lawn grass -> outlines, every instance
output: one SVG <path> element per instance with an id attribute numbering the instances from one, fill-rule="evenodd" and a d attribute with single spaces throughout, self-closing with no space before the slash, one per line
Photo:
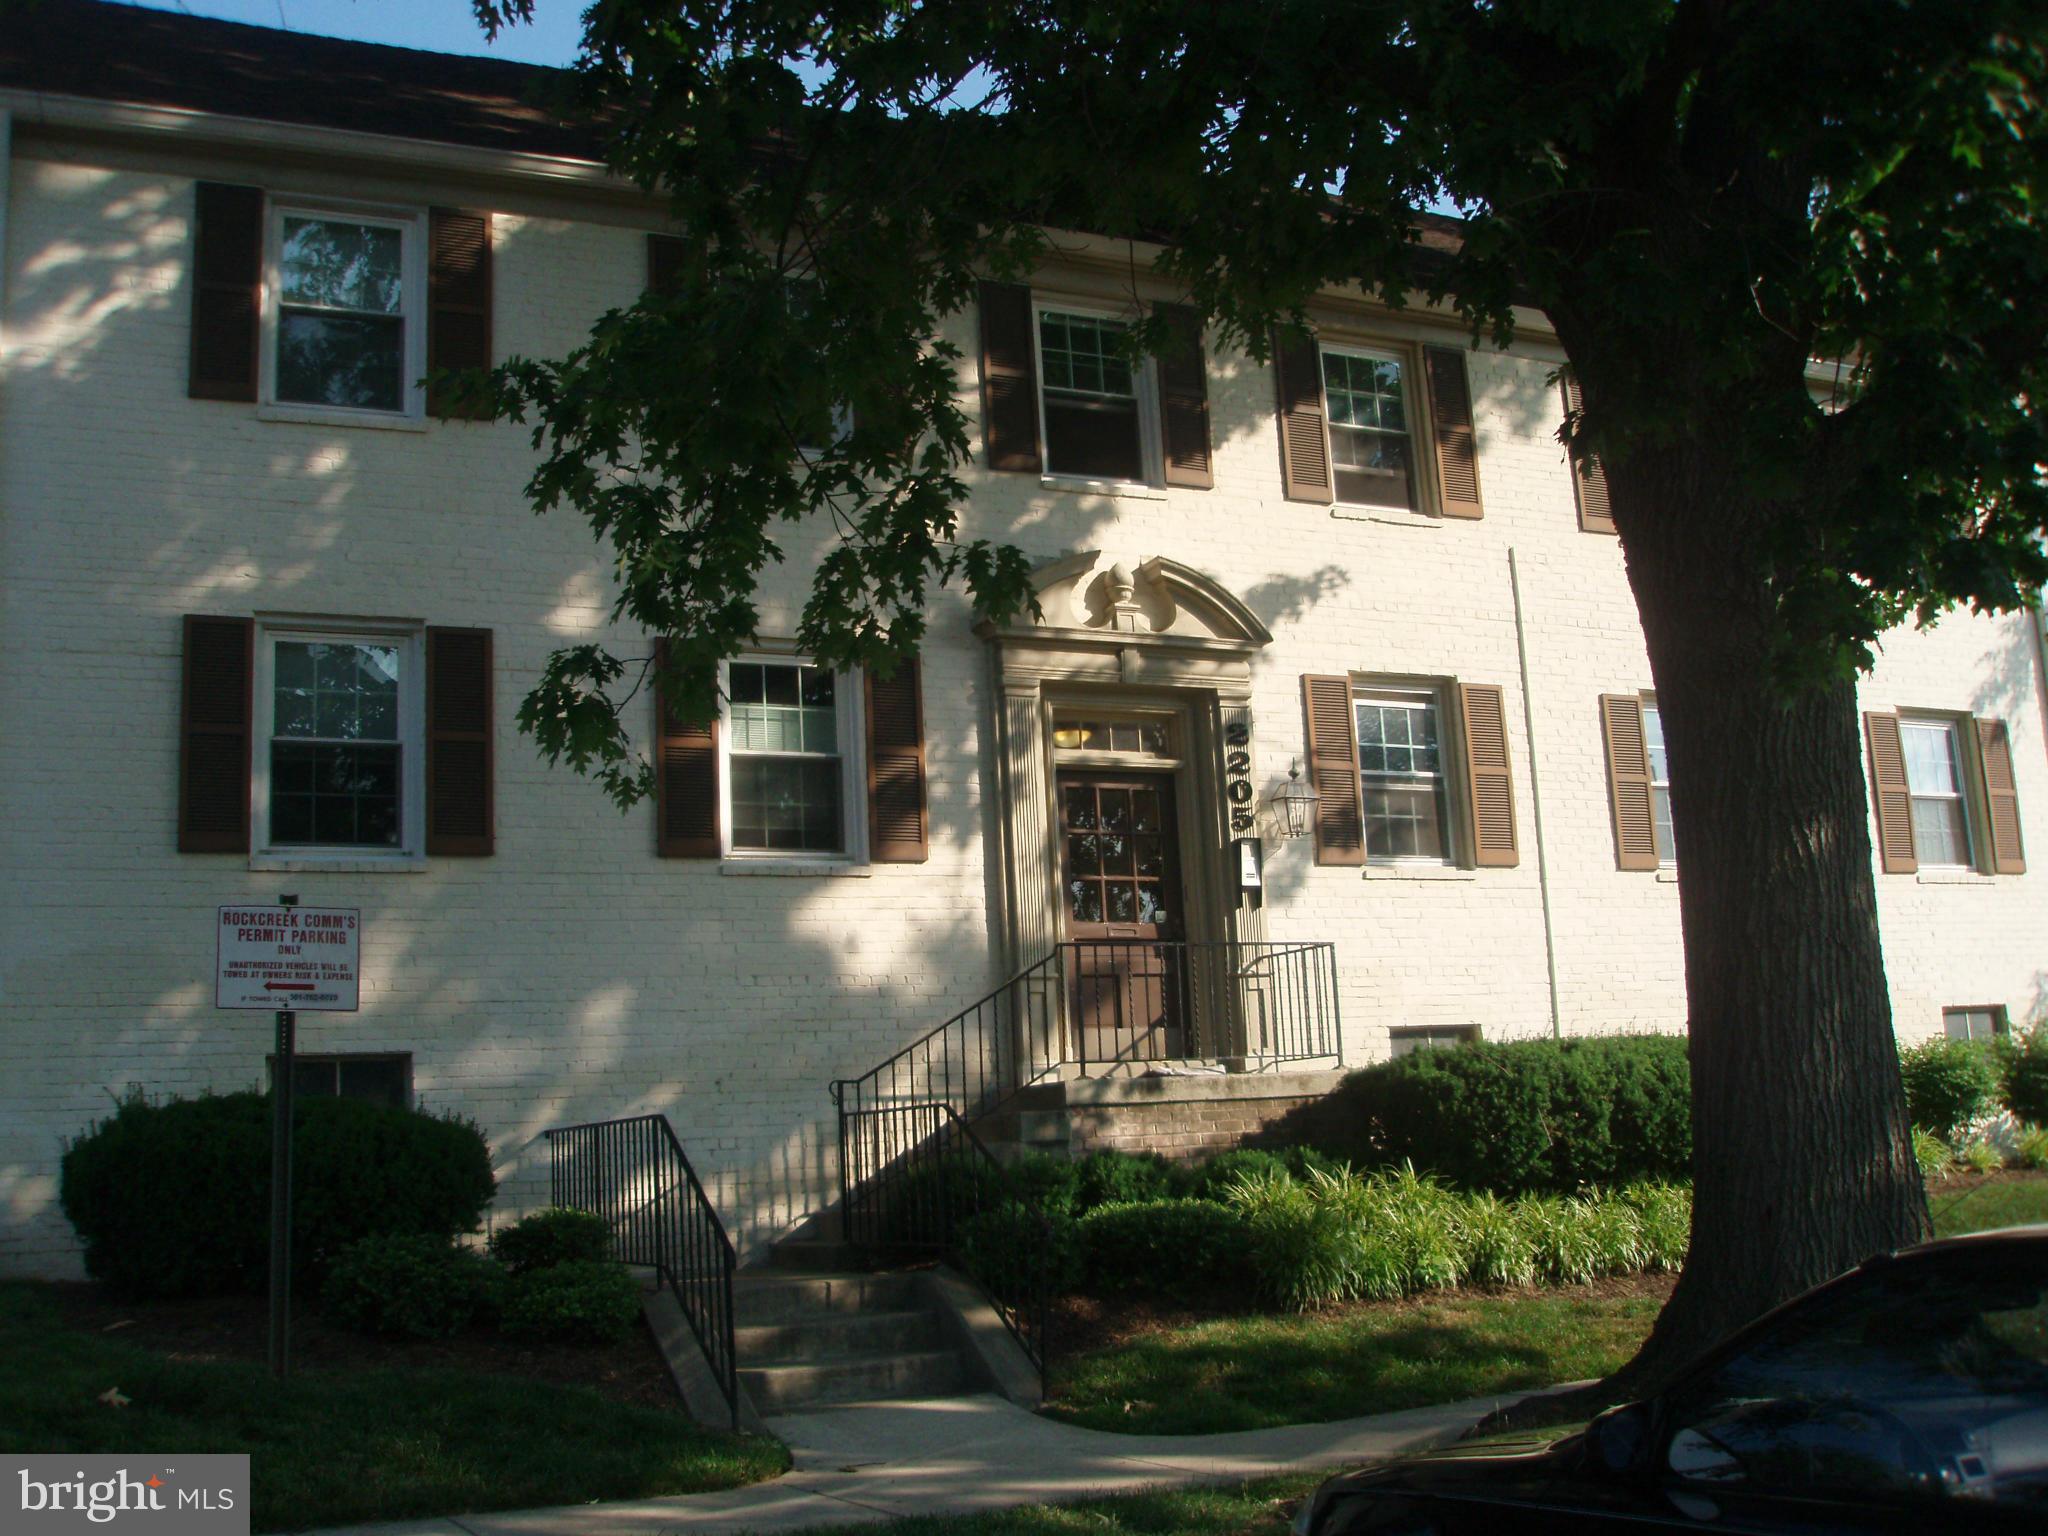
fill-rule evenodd
<path id="1" fill-rule="evenodd" d="M 2048 1175 L 2005 1173 L 1985 1180 L 1965 1178 L 1933 1181 L 1929 1186 L 1929 1205 L 1937 1235 L 1948 1236 L 2015 1225 L 2048 1222 Z"/>
<path id="2" fill-rule="evenodd" d="M 454 1369 L 392 1369 L 302 1373 L 276 1383 L 262 1366 L 237 1360 L 179 1360 L 100 1333 L 67 1328 L 50 1289 L 28 1282 L 0 1282 L 0 1451 L 251 1454 L 253 1528 L 262 1531 L 732 1488 L 778 1475 L 788 1467 L 788 1453 L 774 1441 L 705 1430 L 677 1412 L 621 1403 L 580 1388 Z M 112 1387 L 129 1400 L 117 1409 L 99 1400 Z"/>
<path id="3" fill-rule="evenodd" d="M 1195 1434 L 1324 1421 L 1425 1406 L 1606 1375 L 1624 1364 L 1640 1345 L 1663 1302 L 1662 1286 L 1617 1294 L 1586 1288 L 1546 1293 L 1450 1294 L 1402 1303 L 1357 1304 L 1313 1314 L 1221 1318 L 1143 1333 L 1056 1363 L 1056 1391 L 1046 1413 L 1086 1427 L 1134 1433 Z"/>
<path id="4" fill-rule="evenodd" d="M 1160 1489 L 1058 1505 L 1032 1504 L 983 1514 L 904 1518 L 858 1527 L 863 1536 L 1287 1536 L 1293 1508 L 1319 1484 L 1324 1474 L 1301 1474 L 1218 1486 Z"/>

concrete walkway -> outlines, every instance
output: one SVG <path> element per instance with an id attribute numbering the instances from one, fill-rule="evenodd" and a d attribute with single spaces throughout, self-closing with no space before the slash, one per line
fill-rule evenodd
<path id="1" fill-rule="evenodd" d="M 1097 1494 L 1345 1466 L 1449 1440 L 1494 1408 L 1522 1394 L 1324 1424 L 1201 1436 L 1124 1435 L 1084 1429 L 1042 1418 L 992 1394 L 921 1401 L 842 1405 L 768 1420 L 769 1427 L 793 1451 L 794 1468 L 780 1479 L 728 1492 L 351 1527 L 363 1536 L 650 1536 L 687 1532 L 781 1532 L 910 1516 L 954 1515 L 1040 1502 L 1070 1502 Z"/>

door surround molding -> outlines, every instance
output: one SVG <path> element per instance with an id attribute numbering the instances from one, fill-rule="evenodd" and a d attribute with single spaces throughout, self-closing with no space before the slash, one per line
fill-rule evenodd
<path id="1" fill-rule="evenodd" d="M 1001 871 L 997 922 L 1006 974 L 1014 974 L 1050 954 L 1064 932 L 1052 733 L 1054 709 L 1083 703 L 1172 709 L 1184 724 L 1180 786 L 1183 897 L 1190 939 L 1254 938 L 1245 928 L 1257 915 L 1239 904 L 1231 875 L 1228 818 L 1223 793 L 1223 736 L 1226 723 L 1249 722 L 1253 660 L 1272 634 L 1244 603 L 1212 577 L 1161 556 L 1128 566 L 1097 550 L 1049 561 L 1032 572 L 1040 616 L 976 627 L 990 647 L 994 791 L 987 810 Z"/>

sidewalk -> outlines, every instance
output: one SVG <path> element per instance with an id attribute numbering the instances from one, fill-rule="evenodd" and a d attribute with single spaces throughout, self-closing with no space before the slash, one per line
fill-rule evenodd
<path id="1" fill-rule="evenodd" d="M 1057 1424 L 992 1395 L 837 1406 L 767 1421 L 793 1452 L 793 1469 L 778 1480 L 727 1492 L 343 1528 L 351 1536 L 656 1536 L 671 1532 L 781 1532 L 902 1517 L 959 1514 L 1041 1502 L 1071 1502 L 1091 1495 L 1345 1466 L 1448 1440 L 1513 1395 L 1332 1423 L 1202 1436 L 1129 1436 Z"/>

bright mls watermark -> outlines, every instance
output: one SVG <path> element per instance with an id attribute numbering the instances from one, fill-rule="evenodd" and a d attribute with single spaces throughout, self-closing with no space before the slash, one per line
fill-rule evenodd
<path id="1" fill-rule="evenodd" d="M 138 1536 L 249 1536 L 250 1461 L 248 1455 L 204 1454 L 167 1456 L 44 1454 L 0 1457 L 0 1511 L 11 1505 L 15 1518 L 0 1523 L 0 1529 L 38 1536 L 66 1536 L 70 1533 L 116 1531 Z"/>

